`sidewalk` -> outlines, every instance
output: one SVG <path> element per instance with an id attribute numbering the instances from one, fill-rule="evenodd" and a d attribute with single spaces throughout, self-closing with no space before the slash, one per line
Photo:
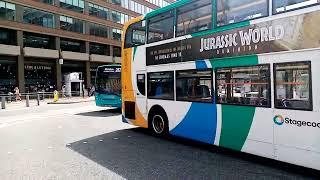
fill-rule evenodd
<path id="1" fill-rule="evenodd" d="M 84 97 L 86 98 L 78 97 L 74 97 L 70 98 L 58 98 L 60 99 L 56 102 L 53 102 L 53 99 L 49 99 L 41 100 L 40 102 L 40 106 L 49 106 L 52 104 L 73 104 L 78 103 L 89 102 L 94 101 L 94 97 Z M 1 103 L 0 106 L 0 112 L 3 111 L 10 111 L 15 110 L 28 108 L 26 106 L 26 100 L 21 100 L 23 101 L 9 102 L 11 103 L 6 102 L 6 109 L 1 109 Z M 29 108 L 32 109 L 38 107 L 37 102 L 37 101 L 33 99 L 29 101 Z"/>
<path id="2" fill-rule="evenodd" d="M 58 98 L 60 99 L 56 102 L 52 101 L 54 100 L 52 99 L 46 103 L 49 104 L 72 104 L 86 102 L 90 102 L 95 100 L 94 97 L 94 96 L 90 97 L 80 97 L 64 98 Z"/>

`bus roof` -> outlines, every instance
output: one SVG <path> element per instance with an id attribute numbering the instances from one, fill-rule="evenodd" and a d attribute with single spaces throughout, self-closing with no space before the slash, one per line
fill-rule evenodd
<path id="1" fill-rule="evenodd" d="M 139 16 L 132 19 L 126 22 L 125 23 L 125 27 L 129 26 L 129 25 L 141 20 L 146 20 L 144 19 L 152 17 L 154 16 L 165 12 L 176 8 L 181 6 L 190 2 L 192 2 L 192 0 L 181 0 L 173 3 L 164 7 L 154 10 L 144 15 Z"/>
<path id="2" fill-rule="evenodd" d="M 181 1 L 176 1 L 176 2 L 162 8 L 157 9 L 150 12 L 145 15 L 144 18 L 148 18 L 162 13 L 173 9 L 188 3 L 192 1 L 193 0 L 179 0 Z"/>

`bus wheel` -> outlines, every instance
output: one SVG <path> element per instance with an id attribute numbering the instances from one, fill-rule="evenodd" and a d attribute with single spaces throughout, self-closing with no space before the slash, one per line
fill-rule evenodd
<path id="1" fill-rule="evenodd" d="M 151 120 L 151 126 L 152 131 L 155 135 L 162 136 L 166 135 L 168 132 L 168 124 L 167 115 L 166 117 L 165 113 L 156 113 L 152 115 L 150 120 Z"/>

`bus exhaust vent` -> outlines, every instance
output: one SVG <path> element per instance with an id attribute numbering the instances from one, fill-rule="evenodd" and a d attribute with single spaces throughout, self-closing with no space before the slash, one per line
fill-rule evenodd
<path id="1" fill-rule="evenodd" d="M 131 119 L 135 119 L 135 102 L 132 102 L 126 101 L 124 105 L 125 105 L 125 118 Z"/>

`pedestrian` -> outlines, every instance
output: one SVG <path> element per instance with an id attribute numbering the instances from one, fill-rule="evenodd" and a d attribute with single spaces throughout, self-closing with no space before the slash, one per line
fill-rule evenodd
<path id="1" fill-rule="evenodd" d="M 66 97 L 65 92 L 66 94 L 66 86 L 64 84 L 62 87 L 62 97 L 65 98 Z"/>
<path id="2" fill-rule="evenodd" d="M 82 84 L 82 90 L 81 88 L 82 92 L 82 96 L 84 99 L 85 93 L 84 95 L 85 91 L 84 93 L 85 87 L 85 86 L 86 85 Z"/>
<path id="3" fill-rule="evenodd" d="M 15 94 L 16 100 L 17 102 L 17 100 L 22 101 L 20 92 L 18 87 L 15 87 L 14 92 L 15 90 Z"/>

